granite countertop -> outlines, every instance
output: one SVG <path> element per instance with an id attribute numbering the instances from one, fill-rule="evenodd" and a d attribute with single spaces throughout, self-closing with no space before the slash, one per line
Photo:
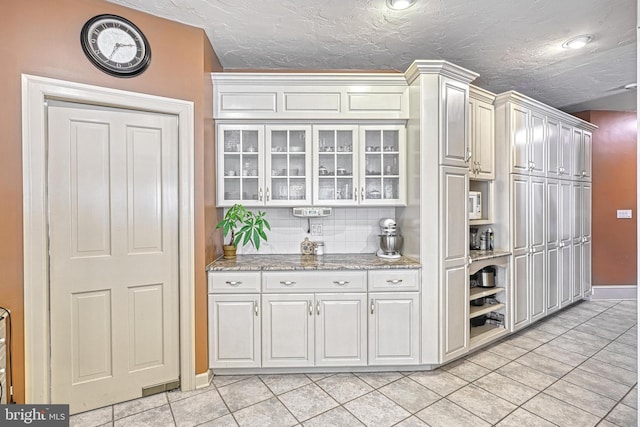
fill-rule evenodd
<path id="1" fill-rule="evenodd" d="M 511 255 L 511 252 L 507 251 L 493 250 L 486 251 L 478 250 L 469 250 L 469 254 L 472 261 L 477 261 L 495 258 Z"/>
<path id="2" fill-rule="evenodd" d="M 251 271 L 314 270 L 358 270 L 381 269 L 416 269 L 421 267 L 420 263 L 411 258 L 403 256 L 399 259 L 392 260 L 380 258 L 373 254 L 328 254 L 321 256 L 293 254 L 280 254 L 276 255 L 238 255 L 235 260 L 218 259 L 207 266 L 207 271 Z"/>

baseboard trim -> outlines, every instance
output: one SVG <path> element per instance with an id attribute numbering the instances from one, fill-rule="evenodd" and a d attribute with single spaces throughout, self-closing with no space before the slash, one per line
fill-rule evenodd
<path id="1" fill-rule="evenodd" d="M 633 285 L 613 285 L 609 286 L 592 286 L 593 293 L 591 297 L 592 300 L 637 300 L 637 286 Z"/>
<path id="2" fill-rule="evenodd" d="M 208 371 L 204 373 L 196 374 L 195 383 L 195 388 L 198 389 L 203 388 L 209 386 L 210 383 L 212 378 L 212 371 L 209 369 Z"/>

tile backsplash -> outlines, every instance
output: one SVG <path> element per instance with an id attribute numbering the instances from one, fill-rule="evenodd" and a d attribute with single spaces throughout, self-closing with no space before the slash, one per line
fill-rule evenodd
<path id="1" fill-rule="evenodd" d="M 312 236 L 308 229 L 308 222 L 306 218 L 293 217 L 292 208 L 271 208 L 249 209 L 253 211 L 259 210 L 267 213 L 266 217 L 272 227 L 267 236 L 269 241 L 261 243 L 260 250 L 256 251 L 250 244 L 237 249 L 239 254 L 300 254 L 300 244 L 306 236 L 312 241 L 323 241 L 325 245 L 325 253 L 374 253 L 378 248 L 377 236 L 380 231 L 379 224 L 380 218 L 395 218 L 395 208 L 391 207 L 344 208 L 336 207 L 329 217 L 311 219 L 310 224 L 321 224 L 323 229 L 322 236 Z"/>

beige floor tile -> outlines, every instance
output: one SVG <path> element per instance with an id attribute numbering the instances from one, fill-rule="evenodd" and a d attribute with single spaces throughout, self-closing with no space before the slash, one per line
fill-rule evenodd
<path id="1" fill-rule="evenodd" d="M 636 384 L 637 380 L 637 375 L 635 372 L 616 366 L 594 359 L 589 359 L 579 366 L 579 368 L 594 374 L 605 377 L 613 381 L 630 386 L 630 387 Z"/>
<path id="2" fill-rule="evenodd" d="M 215 375 L 212 380 L 212 384 L 217 387 L 221 387 L 237 382 L 255 377 L 251 375 Z"/>
<path id="3" fill-rule="evenodd" d="M 376 389 L 386 385 L 403 377 L 402 373 L 396 372 L 373 372 L 371 373 L 356 373 L 356 377 L 357 376 L 368 384 L 372 387 Z"/>
<path id="4" fill-rule="evenodd" d="M 445 396 L 468 384 L 468 382 L 441 369 L 438 370 L 417 372 L 411 375 L 410 378 L 417 382 L 442 396 Z"/>
<path id="5" fill-rule="evenodd" d="M 616 366 L 635 372 L 637 372 L 637 358 L 631 357 L 621 353 L 606 350 L 602 350 L 594 355 L 592 358 Z"/>
<path id="6" fill-rule="evenodd" d="M 475 380 L 491 372 L 490 370 L 484 367 L 465 359 L 461 359 L 445 365 L 442 369 L 463 379 L 470 382 Z M 495 357 L 499 357 L 491 353 Z"/>
<path id="7" fill-rule="evenodd" d="M 228 406 L 230 411 L 233 412 L 243 408 L 268 399 L 274 396 L 262 381 L 257 377 L 250 377 L 244 380 L 227 385 L 223 387 L 219 387 L 218 390 L 222 398 Z"/>
<path id="8" fill-rule="evenodd" d="M 558 335 L 550 333 L 538 329 L 532 328 L 528 328 L 523 331 L 518 333 L 519 335 L 545 343 L 546 343 L 556 338 Z"/>
<path id="9" fill-rule="evenodd" d="M 292 390 L 311 383 L 311 381 L 305 374 L 283 374 L 281 375 L 260 375 L 260 378 L 274 394 L 278 395 Z"/>
<path id="10" fill-rule="evenodd" d="M 345 409 L 340 406 L 326 412 L 308 420 L 303 423 L 304 427 L 308 427 L 349 426 L 364 426 L 361 422 Z"/>
<path id="11" fill-rule="evenodd" d="M 593 414 L 601 418 L 605 416 L 618 402 L 565 381 L 561 380 L 552 385 L 543 392 L 547 394 Z"/>
<path id="12" fill-rule="evenodd" d="M 546 374 L 559 378 L 571 371 L 574 367 L 553 359 L 531 352 L 516 360 L 517 362 Z"/>
<path id="13" fill-rule="evenodd" d="M 441 400 L 417 413 L 416 416 L 432 427 L 487 427 L 492 425 L 466 410 L 446 399 Z"/>
<path id="14" fill-rule="evenodd" d="M 199 425 L 196 427 L 237 427 L 238 425 L 234 418 L 231 414 L 226 414 L 228 415 L 223 416 Z"/>
<path id="15" fill-rule="evenodd" d="M 70 427 L 92 427 L 104 425 L 113 421 L 113 409 L 111 405 L 107 407 L 101 408 L 77 414 L 70 417 Z"/>
<path id="16" fill-rule="evenodd" d="M 516 359 L 527 353 L 530 350 L 523 349 L 523 348 L 512 345 L 507 342 L 501 342 L 501 343 L 488 347 L 487 351 L 497 354 L 505 358 L 512 360 Z"/>
<path id="17" fill-rule="evenodd" d="M 523 405 L 522 407 L 528 411 L 553 423 L 563 427 L 586 427 L 595 426 L 600 419 L 593 415 L 570 405 L 551 396 L 541 393 Z"/>
<path id="18" fill-rule="evenodd" d="M 638 336 L 634 333 L 625 332 L 625 333 L 616 338 L 615 342 L 621 343 L 624 344 L 631 346 L 637 346 L 638 340 Z"/>
<path id="19" fill-rule="evenodd" d="M 632 408 L 637 409 L 638 407 L 638 391 L 637 386 L 636 386 L 627 394 L 621 402 L 622 403 Z"/>
<path id="20" fill-rule="evenodd" d="M 529 351 L 534 349 L 544 344 L 540 341 L 536 340 L 520 335 L 514 335 L 503 341 L 509 344 Z"/>
<path id="21" fill-rule="evenodd" d="M 391 383 L 379 389 L 380 392 L 393 401 L 411 413 L 414 413 L 428 406 L 441 398 L 438 394 L 430 390 L 407 377 Z"/>
<path id="22" fill-rule="evenodd" d="M 194 426 L 198 424 L 218 418 L 229 413 L 229 411 L 217 391 L 213 389 L 208 391 L 185 399 L 181 399 L 170 403 L 172 412 L 177 424 L 181 426 Z"/>
<path id="23" fill-rule="evenodd" d="M 395 425 L 395 427 L 430 427 L 426 424 L 416 416 L 413 416 L 406 419 Z"/>
<path id="24" fill-rule="evenodd" d="M 367 426 L 374 427 L 391 426 L 409 417 L 411 414 L 379 392 L 375 391 L 351 401 L 343 406 Z"/>
<path id="25" fill-rule="evenodd" d="M 233 414 L 239 426 L 263 427 L 278 427 L 293 426 L 299 423 L 277 398 L 272 398 L 245 408 L 235 412 Z"/>
<path id="26" fill-rule="evenodd" d="M 340 373 L 316 382 L 316 384 L 320 387 L 337 401 L 340 403 L 344 403 L 369 392 L 373 390 L 373 388 L 356 376 L 350 373 Z"/>
<path id="27" fill-rule="evenodd" d="M 577 368 L 566 375 L 561 379 L 601 395 L 617 401 L 621 399 L 626 395 L 630 388 L 630 385 L 625 385 L 620 383 L 596 374 L 592 372 L 586 371 L 580 368 Z"/>
<path id="28" fill-rule="evenodd" d="M 487 421 L 492 424 L 496 423 L 506 416 L 518 407 L 510 403 L 485 390 L 473 385 L 468 385 L 453 393 L 446 398 L 452 402 Z"/>
<path id="29" fill-rule="evenodd" d="M 498 427 L 556 427 L 556 425 L 541 418 L 519 407 L 496 425 Z"/>
<path id="30" fill-rule="evenodd" d="M 141 427 L 153 425 L 155 427 L 170 427 L 188 425 L 196 425 L 194 424 L 186 424 L 179 420 L 175 423 L 169 404 L 165 404 L 165 405 L 119 419 L 114 422 L 114 427 Z"/>
<path id="31" fill-rule="evenodd" d="M 537 390 L 541 391 L 557 380 L 557 378 L 526 366 L 514 361 L 500 368 L 496 372 Z"/>
<path id="32" fill-rule="evenodd" d="M 113 415 L 115 420 L 139 413 L 144 411 L 162 406 L 168 404 L 167 393 L 159 393 L 154 395 L 133 400 L 113 405 Z"/>
<path id="33" fill-rule="evenodd" d="M 315 384 L 310 384 L 280 395 L 279 398 L 286 407 L 298 420 L 303 421 L 307 420 L 339 405 L 323 390 Z"/>
<path id="34" fill-rule="evenodd" d="M 518 382 L 503 375 L 494 372 L 477 380 L 472 384 L 494 394 L 516 405 L 520 405 L 530 399 L 538 393 L 538 391 L 528 386 Z"/>
<path id="35" fill-rule="evenodd" d="M 623 343 L 617 341 L 613 341 L 607 346 L 603 349 L 610 351 L 622 354 L 629 357 L 633 358 L 637 358 L 638 355 L 637 350 L 637 345 L 631 345 Z"/>
<path id="36" fill-rule="evenodd" d="M 495 353 L 484 350 L 484 351 L 477 352 L 468 357 L 467 356 L 467 360 L 482 366 L 487 369 L 494 370 L 499 368 L 505 365 L 511 361 L 511 359 L 497 355 Z"/>
<path id="37" fill-rule="evenodd" d="M 604 320 L 593 320 L 595 321 L 580 325 L 573 330 L 609 340 L 614 340 L 626 331 L 627 327 L 616 330 L 612 330 L 603 326 Z"/>
<path id="38" fill-rule="evenodd" d="M 557 347 L 588 357 L 592 356 L 602 349 L 602 347 L 590 345 L 576 340 L 568 338 L 563 335 L 555 339 L 549 343 Z"/>
<path id="39" fill-rule="evenodd" d="M 309 374 L 305 374 L 313 381 L 318 381 L 320 380 L 328 377 L 334 375 L 333 373 L 311 373 Z"/>
<path id="40" fill-rule="evenodd" d="M 618 426 L 626 427 L 629 426 L 638 426 L 637 410 L 620 403 L 607 415 L 606 420 Z"/>
<path id="41" fill-rule="evenodd" d="M 561 335 L 570 330 L 571 329 L 560 325 L 556 325 L 543 321 L 532 327 L 535 329 L 549 333 L 556 336 L 556 337 Z"/>
<path id="42" fill-rule="evenodd" d="M 561 337 L 571 339 L 575 341 L 593 346 L 602 349 L 611 342 L 611 340 L 594 334 L 580 331 L 576 329 L 573 329 L 565 334 Z"/>
<path id="43" fill-rule="evenodd" d="M 533 349 L 533 353 L 547 357 L 558 361 L 566 364 L 570 366 L 575 367 L 579 365 L 589 358 L 588 357 L 562 348 L 555 345 L 551 342 L 543 345 L 534 350 Z"/>

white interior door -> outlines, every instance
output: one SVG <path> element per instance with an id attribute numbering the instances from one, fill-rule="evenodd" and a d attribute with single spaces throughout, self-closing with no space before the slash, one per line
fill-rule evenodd
<path id="1" fill-rule="evenodd" d="M 66 104 L 55 104 L 48 107 L 48 172 L 50 284 L 51 396 L 52 403 L 69 403 L 73 413 L 142 396 L 142 388 L 178 380 L 179 376 L 178 189 L 177 120 L 175 116 Z"/>

